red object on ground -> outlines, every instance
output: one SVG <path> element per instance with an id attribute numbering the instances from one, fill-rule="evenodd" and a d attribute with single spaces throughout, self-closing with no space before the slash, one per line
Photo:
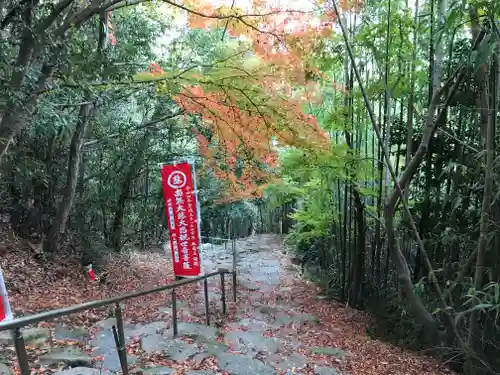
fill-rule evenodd
<path id="1" fill-rule="evenodd" d="M 5 312 L 3 296 L 0 295 L 0 322 L 4 320 L 6 318 L 6 314 Z"/>
<path id="2" fill-rule="evenodd" d="M 88 271 L 88 274 L 91 281 L 95 281 L 96 279 L 95 273 L 93 269 L 91 267 Z"/>
<path id="3" fill-rule="evenodd" d="M 170 164 L 162 166 L 162 182 L 167 215 L 169 227 L 170 245 L 172 253 L 173 267 L 175 276 L 199 276 L 201 273 L 201 268 L 199 250 L 200 241 L 199 234 L 197 204 L 197 199 L 194 186 L 195 182 L 193 178 L 192 167 L 190 163 L 185 162 L 176 164 Z"/>
<path id="4" fill-rule="evenodd" d="M 2 270 L 0 268 L 0 322 L 7 319 L 11 319 L 13 318 L 8 299 L 7 292 L 3 276 Z"/>

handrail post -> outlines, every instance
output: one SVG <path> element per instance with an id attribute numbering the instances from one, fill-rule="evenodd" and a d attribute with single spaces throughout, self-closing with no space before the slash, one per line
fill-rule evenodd
<path id="1" fill-rule="evenodd" d="M 233 260 L 232 265 L 233 267 L 232 272 L 233 302 L 236 302 L 237 298 L 237 280 L 236 265 L 237 261 L 236 246 L 236 241 L 234 238 L 232 241 L 232 252 Z"/>
<path id="2" fill-rule="evenodd" d="M 226 305 L 225 286 L 225 270 L 221 270 L 220 272 L 221 290 L 221 295 L 222 309 L 222 313 L 225 314 L 226 314 L 227 310 Z"/>
<path id="3" fill-rule="evenodd" d="M 122 371 L 128 367 L 124 362 L 122 351 L 120 349 L 121 345 L 119 335 L 117 331 L 117 328 L 114 324 L 112 327 L 112 332 L 115 343 L 115 345 L 117 349 L 117 353 Z"/>
<path id="4" fill-rule="evenodd" d="M 233 302 L 236 302 L 237 300 L 237 278 L 236 271 L 233 271 L 232 274 L 232 282 L 233 292 L 232 290 L 233 298 Z"/>
<path id="5" fill-rule="evenodd" d="M 173 329 L 173 337 L 176 337 L 178 334 L 177 315 L 177 311 L 176 294 L 175 288 L 173 288 L 171 293 L 172 299 L 172 309 Z"/>
<path id="6" fill-rule="evenodd" d="M 115 315 L 117 324 L 119 343 L 119 347 L 117 348 L 120 359 L 123 375 L 128 375 L 128 367 L 126 349 L 126 345 L 123 320 L 122 311 L 119 301 L 118 303 L 117 301 L 115 309 Z"/>
<path id="7" fill-rule="evenodd" d="M 204 280 L 204 295 L 205 307 L 205 311 L 206 325 L 209 326 L 210 326 L 210 313 L 209 304 L 208 285 L 208 281 L 206 277 Z"/>
<path id="8" fill-rule="evenodd" d="M 15 328 L 13 331 L 13 336 L 16 354 L 18 359 L 20 370 L 21 375 L 30 375 L 30 370 L 29 363 L 25 346 L 25 344 L 21 328 Z"/>

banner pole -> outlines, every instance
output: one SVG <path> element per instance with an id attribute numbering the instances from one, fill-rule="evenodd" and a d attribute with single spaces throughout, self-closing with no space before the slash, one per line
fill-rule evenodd
<path id="1" fill-rule="evenodd" d="M 189 161 L 192 167 L 192 174 L 194 189 L 194 196 L 196 204 L 197 219 L 198 235 L 198 251 L 200 266 L 200 273 L 203 274 L 205 273 L 204 265 L 202 259 L 202 254 L 201 247 L 202 249 L 201 222 L 201 210 L 200 203 L 198 197 L 198 193 L 196 173 L 196 168 L 194 159 Z"/>

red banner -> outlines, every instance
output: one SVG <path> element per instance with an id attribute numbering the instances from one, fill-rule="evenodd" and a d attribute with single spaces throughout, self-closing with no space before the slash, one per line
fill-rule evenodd
<path id="1" fill-rule="evenodd" d="M 183 163 L 166 165 L 162 166 L 162 182 L 168 222 L 174 272 L 175 276 L 199 276 L 201 272 L 199 249 L 200 244 L 198 224 L 197 206 L 192 169 L 191 165 L 187 162 Z"/>

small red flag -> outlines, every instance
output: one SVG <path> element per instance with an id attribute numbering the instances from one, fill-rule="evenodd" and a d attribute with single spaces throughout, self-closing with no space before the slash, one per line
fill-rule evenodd
<path id="1" fill-rule="evenodd" d="M 91 263 L 88 267 L 87 265 L 87 270 L 89 278 L 91 281 L 95 281 L 96 280 L 96 276 L 92 266 L 92 264 Z"/>

